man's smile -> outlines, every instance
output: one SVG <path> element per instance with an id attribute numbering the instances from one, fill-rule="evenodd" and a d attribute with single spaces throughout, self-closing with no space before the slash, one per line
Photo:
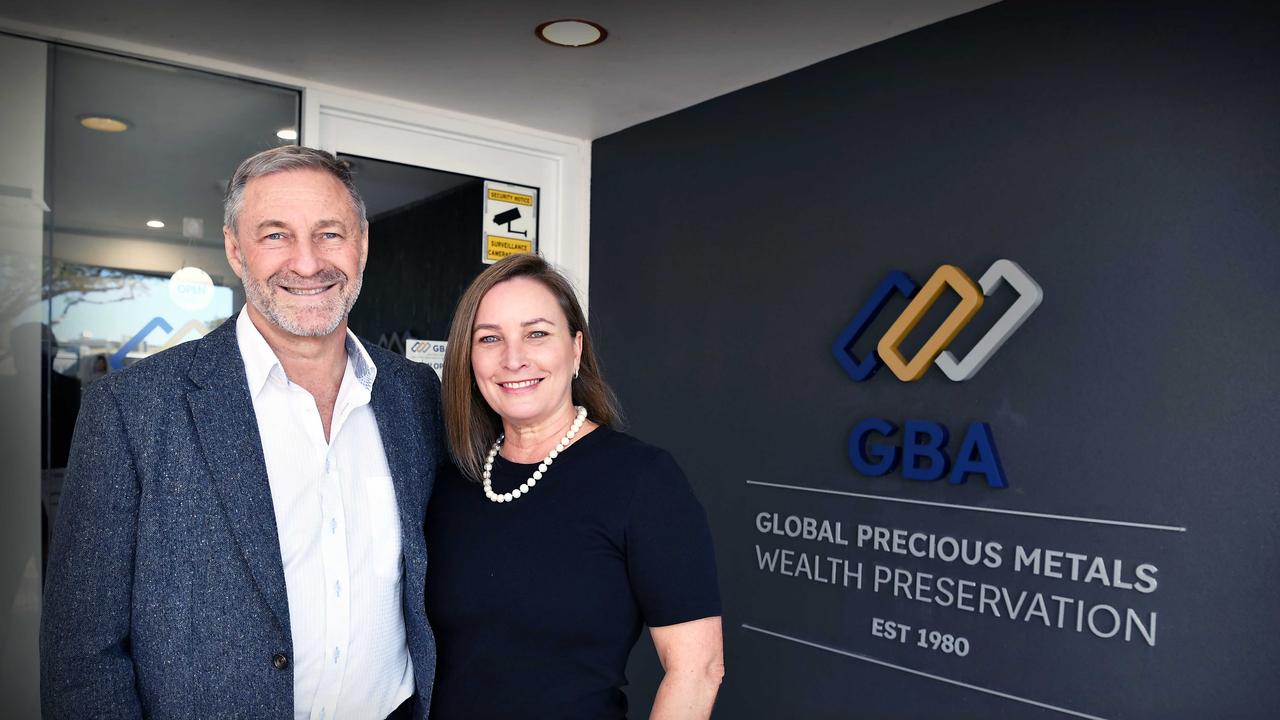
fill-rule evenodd
<path id="1" fill-rule="evenodd" d="M 293 295 L 302 296 L 307 296 L 316 295 L 332 288 L 336 287 L 336 283 L 317 287 L 295 287 L 279 285 L 277 287 Z"/>

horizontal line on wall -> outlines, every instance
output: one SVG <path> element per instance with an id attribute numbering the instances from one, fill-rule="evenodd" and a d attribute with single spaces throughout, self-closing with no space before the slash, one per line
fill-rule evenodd
<path id="1" fill-rule="evenodd" d="M 879 501 L 892 502 L 1017 516 L 1145 529 L 1172 532 L 1187 532 L 1186 527 L 1064 515 L 936 502 L 820 488 L 747 480 L 747 485 L 752 485 L 807 492 L 860 498 Z"/>
<path id="2" fill-rule="evenodd" d="M 1080 712 L 1027 698 L 929 673 L 877 659 L 872 657 L 828 646 L 743 623 L 741 627 L 748 630 L 843 656 L 926 678 L 1022 703 L 1089 720 L 1106 720 L 1101 717 Z"/>

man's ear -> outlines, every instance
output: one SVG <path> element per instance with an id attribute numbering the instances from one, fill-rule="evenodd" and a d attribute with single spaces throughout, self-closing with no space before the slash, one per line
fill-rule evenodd
<path id="1" fill-rule="evenodd" d="M 243 280 L 243 267 L 240 261 L 240 255 L 237 241 L 233 231 L 227 226 L 223 225 L 224 244 L 224 248 L 227 260 L 235 275 Z"/>
<path id="2" fill-rule="evenodd" d="M 368 226 L 367 223 L 362 227 L 361 235 L 360 264 L 359 263 L 360 272 L 363 273 L 366 267 L 369 248 L 369 239 Z"/>

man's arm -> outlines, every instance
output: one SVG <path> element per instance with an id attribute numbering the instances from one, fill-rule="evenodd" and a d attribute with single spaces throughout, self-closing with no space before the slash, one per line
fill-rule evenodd
<path id="1" fill-rule="evenodd" d="M 77 423 L 49 557 L 40 637 L 42 706 L 44 718 L 83 717 L 139 718 L 141 713 L 129 643 L 136 528 L 140 489 L 120 410 L 109 381 L 104 379 L 87 390 Z"/>

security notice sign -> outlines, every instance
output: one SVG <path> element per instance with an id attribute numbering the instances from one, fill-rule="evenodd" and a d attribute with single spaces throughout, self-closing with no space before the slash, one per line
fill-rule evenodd
<path id="1" fill-rule="evenodd" d="M 482 260 L 488 265 L 512 254 L 537 252 L 537 233 L 538 189 L 485 180 L 484 221 Z"/>

